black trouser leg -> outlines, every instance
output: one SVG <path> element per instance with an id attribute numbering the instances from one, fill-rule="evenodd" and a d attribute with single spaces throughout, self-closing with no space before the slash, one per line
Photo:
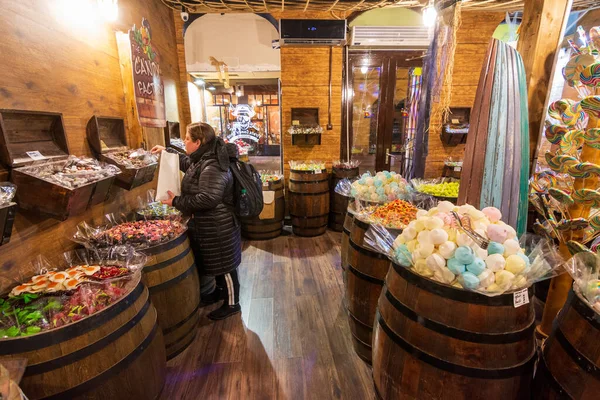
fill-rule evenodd
<path id="1" fill-rule="evenodd" d="M 235 305 L 239 303 L 239 298 L 240 286 L 238 277 L 238 273 L 237 269 L 229 273 L 217 276 L 216 277 L 216 284 L 225 290 L 226 296 L 224 297 L 225 303 L 231 306 Z"/>

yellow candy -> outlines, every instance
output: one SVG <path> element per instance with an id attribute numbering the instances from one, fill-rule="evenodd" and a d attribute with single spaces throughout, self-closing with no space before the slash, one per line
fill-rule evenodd
<path id="1" fill-rule="evenodd" d="M 418 243 L 417 240 L 410 240 L 412 241 L 408 241 L 406 244 L 407 247 L 409 252 L 412 253 L 414 252 Z"/>
<path id="2" fill-rule="evenodd" d="M 521 273 L 522 272 L 526 269 L 526 262 L 519 256 L 515 254 L 506 258 L 506 261 L 505 270 L 512 273 L 516 275 Z"/>

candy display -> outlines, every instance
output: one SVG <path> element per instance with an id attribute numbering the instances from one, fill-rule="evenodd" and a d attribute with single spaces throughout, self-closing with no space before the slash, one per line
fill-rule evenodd
<path id="1" fill-rule="evenodd" d="M 318 161 L 311 161 L 313 160 L 305 162 L 301 161 L 289 161 L 289 163 L 291 170 L 300 171 L 311 171 L 320 172 L 326 170 L 326 166 L 324 162 Z"/>
<path id="2" fill-rule="evenodd" d="M 457 198 L 459 190 L 460 182 L 443 182 L 439 183 L 434 181 L 429 181 L 413 180 L 412 183 L 416 190 L 422 193 L 428 194 L 436 197 L 451 198 Z"/>
<path id="3" fill-rule="evenodd" d="M 346 179 L 339 182 L 336 188 L 337 193 L 363 201 L 384 203 L 398 199 L 406 199 L 409 195 L 408 185 L 405 179 L 400 175 L 394 172 L 380 171 L 373 176 L 368 172 L 361 175 L 361 177 L 350 184 Z"/>
<path id="4" fill-rule="evenodd" d="M 135 150 L 128 150 L 105 153 L 104 155 L 117 163 L 117 164 L 125 166 L 127 168 L 139 168 L 157 163 L 157 156 L 153 155 L 149 152 L 145 150 L 140 148 Z"/>
<path id="5" fill-rule="evenodd" d="M 153 202 L 148 204 L 144 207 L 138 210 L 137 213 L 144 219 L 171 219 L 181 217 L 181 212 L 174 207 L 163 204 L 160 202 Z"/>
<path id="6" fill-rule="evenodd" d="M 288 129 L 288 133 L 292 135 L 302 134 L 306 135 L 311 134 L 320 134 L 323 132 L 323 128 L 320 126 L 309 126 L 295 125 L 293 126 L 292 126 Z"/>
<path id="7" fill-rule="evenodd" d="M 354 215 L 358 218 L 373 223 L 377 223 L 382 225 L 387 228 L 394 229 L 403 229 L 412 221 L 416 218 L 417 208 L 409 202 L 402 200 L 394 200 L 384 205 L 378 206 L 370 206 Z"/>
<path id="8" fill-rule="evenodd" d="M 281 174 L 273 173 L 272 173 L 268 171 L 260 171 L 261 180 L 263 184 L 267 184 L 270 182 L 274 182 L 281 181 L 283 177 Z"/>
<path id="9" fill-rule="evenodd" d="M 539 241 L 533 250 L 526 255 L 525 250 L 517 239 L 515 229 L 501 221 L 502 216 L 499 210 L 493 207 L 489 207 L 479 210 L 470 205 L 457 206 L 447 201 L 442 201 L 428 211 L 422 210 L 417 211 L 415 220 L 410 222 L 400 235 L 394 238 L 380 226 L 373 226 L 367 234 L 367 242 L 381 251 L 388 254 L 394 262 L 432 280 L 459 288 L 476 291 L 492 296 L 509 291 L 528 287 L 535 281 L 551 277 L 555 270 L 561 263 L 556 261 L 560 259 L 547 241 Z"/>
<path id="10" fill-rule="evenodd" d="M 600 314 L 600 255 L 587 252 L 579 252 L 566 263 L 565 268 L 574 280 L 574 290 L 582 296 L 583 298 L 596 312 Z"/>
<path id="11" fill-rule="evenodd" d="M 174 220 L 148 220 L 144 221 L 126 222 L 112 227 L 101 232 L 92 238 L 92 243 L 99 247 L 104 247 L 112 245 L 120 245 L 127 244 L 139 248 L 144 248 L 166 242 L 178 236 L 185 231 L 185 227 L 180 221 Z"/>
<path id="12" fill-rule="evenodd" d="M 20 168 L 19 171 L 28 174 L 69 189 L 73 189 L 117 175 L 121 173 L 120 169 L 115 166 L 100 162 L 94 159 L 81 157 L 70 156 L 67 160 L 57 162 L 47 163 Z"/>
<path id="13" fill-rule="evenodd" d="M 358 168 L 360 164 L 360 160 L 351 160 L 345 161 L 335 160 L 337 161 L 333 161 L 332 166 L 333 164 L 333 168 L 340 169 L 351 169 Z"/>
<path id="14" fill-rule="evenodd" d="M 9 182 L 0 182 L 0 206 L 4 206 L 10 204 L 16 194 L 17 186 Z"/>

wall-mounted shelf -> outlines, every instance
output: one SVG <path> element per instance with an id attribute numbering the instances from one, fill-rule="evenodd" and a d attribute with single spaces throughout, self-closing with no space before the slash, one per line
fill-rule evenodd
<path id="1" fill-rule="evenodd" d="M 446 120 L 444 121 L 440 135 L 441 140 L 445 145 L 454 146 L 466 143 L 466 140 L 469 127 L 470 115 L 470 108 L 450 108 L 450 112 Z"/>

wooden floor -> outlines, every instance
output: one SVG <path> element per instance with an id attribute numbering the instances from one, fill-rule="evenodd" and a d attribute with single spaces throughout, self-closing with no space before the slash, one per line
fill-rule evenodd
<path id="1" fill-rule="evenodd" d="M 313 400 L 342 399 L 370 400 L 374 398 L 370 368 L 356 356 L 353 350 L 343 302 L 343 284 L 340 263 L 340 233 L 329 232 L 317 238 L 301 238 L 289 235 L 268 241 L 245 242 L 242 263 L 240 269 L 242 314 L 214 323 L 204 316 L 216 306 L 202 309 L 202 319 L 196 339 L 186 351 L 168 363 L 167 380 L 161 399 L 203 399 L 309 399 Z"/>

